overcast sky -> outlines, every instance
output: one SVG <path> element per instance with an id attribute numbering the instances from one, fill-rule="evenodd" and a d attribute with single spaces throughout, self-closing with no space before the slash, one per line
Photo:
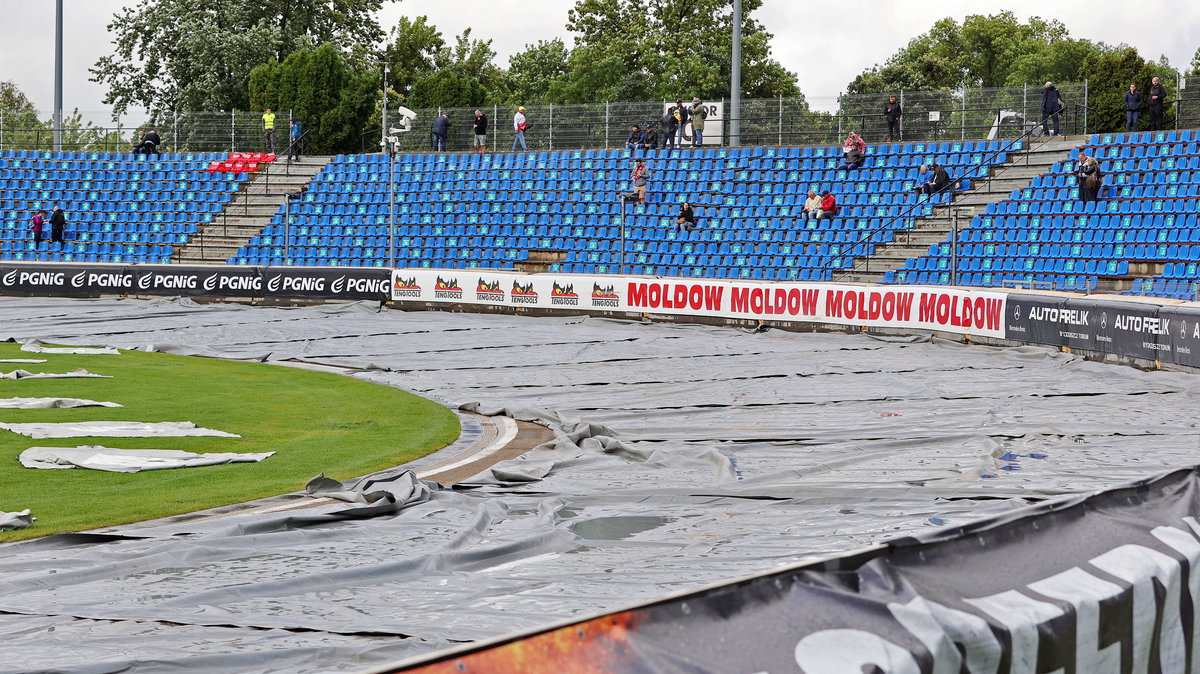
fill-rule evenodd
<path id="1" fill-rule="evenodd" d="M 950 15 L 959 20 L 968 14 L 990 14 L 1009 8 L 1023 20 L 1033 15 L 1062 20 L 1074 37 L 1107 42 L 1132 44 L 1143 57 L 1155 59 L 1165 54 L 1175 67 L 1186 68 L 1200 43 L 1200 3 L 1193 0 L 970 0 L 926 3 L 888 0 L 841 0 L 823 3 L 798 0 L 766 0 L 754 16 L 774 35 L 773 56 L 798 75 L 800 88 L 815 107 L 828 109 L 847 83 L 864 69 L 881 62 L 940 19 Z M 426 15 L 448 40 L 470 26 L 475 37 L 492 39 L 499 65 L 506 66 L 509 55 L 540 39 L 569 38 L 564 27 L 571 0 L 401 0 L 383 10 L 380 22 L 389 29 L 401 15 Z M 39 109 L 48 110 L 53 106 L 54 4 L 53 0 L 0 0 L 0 80 L 14 80 Z M 112 48 L 106 26 L 119 7 L 136 4 L 134 0 L 65 0 L 64 109 L 78 108 L 96 121 L 106 118 L 102 87 L 88 80 L 88 67 Z"/>

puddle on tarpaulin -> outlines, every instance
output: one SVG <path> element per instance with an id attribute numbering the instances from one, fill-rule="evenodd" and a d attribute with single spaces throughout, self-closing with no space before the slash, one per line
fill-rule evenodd
<path id="1" fill-rule="evenodd" d="M 580 521 L 572 524 L 570 528 L 578 536 L 586 540 L 621 540 L 642 532 L 650 530 L 669 522 L 672 518 L 661 516 L 616 516 L 598 518 Z"/>

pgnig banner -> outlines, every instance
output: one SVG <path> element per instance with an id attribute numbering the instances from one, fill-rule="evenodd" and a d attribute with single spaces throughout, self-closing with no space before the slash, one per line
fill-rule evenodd
<path id="1" fill-rule="evenodd" d="M 393 300 L 475 304 L 528 308 L 605 310 L 687 316 L 710 316 L 759 320 L 799 321 L 868 326 L 934 330 L 1001 338 L 1005 336 L 1005 293 L 944 288 L 903 286 L 890 287 L 778 282 L 743 282 L 706 279 L 651 279 L 640 277 L 560 275 L 548 274 L 529 275 L 475 270 L 440 270 L 407 269 L 395 271 L 391 288 Z"/>
<path id="2" fill-rule="evenodd" d="M 343 268 L 269 267 L 157 265 L 93 265 L 14 263 L 0 263 L 0 293 L 63 296 L 93 296 L 105 294 L 131 294 L 257 298 L 296 298 L 386 301 L 389 297 L 390 269 Z"/>
<path id="3" fill-rule="evenodd" d="M 1086 497 L 1078 497 L 915 539 L 898 540 L 862 553 L 751 578 L 541 632 L 517 636 L 377 671 L 502 673 L 528 671 L 761 673 L 780 674 L 931 674 L 1197 672 L 1200 659 L 1200 479 L 1193 469 Z"/>

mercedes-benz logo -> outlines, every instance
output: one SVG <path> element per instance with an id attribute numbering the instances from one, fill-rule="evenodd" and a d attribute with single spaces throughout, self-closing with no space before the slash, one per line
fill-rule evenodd
<path id="1" fill-rule="evenodd" d="M 1101 329 L 1103 330 L 1107 329 L 1107 313 L 1103 311 L 1101 318 Z"/>
<path id="2" fill-rule="evenodd" d="M 1013 320 L 1018 322 L 1021 318 L 1021 308 L 1019 304 L 1014 304 L 1013 309 Z"/>
<path id="3" fill-rule="evenodd" d="M 1186 338 L 1187 333 L 1186 329 L 1187 325 L 1186 326 L 1186 321 L 1182 320 L 1180 322 L 1180 339 Z"/>

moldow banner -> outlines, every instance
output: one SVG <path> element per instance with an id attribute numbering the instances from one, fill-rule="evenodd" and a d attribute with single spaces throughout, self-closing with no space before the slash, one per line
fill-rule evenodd
<path id="1" fill-rule="evenodd" d="M 395 271 L 392 287 L 393 300 L 475 304 L 528 308 L 606 310 L 684 316 L 713 316 L 744 319 L 815 322 L 848 325 L 933 330 L 993 337 L 1005 337 L 1005 293 L 910 286 L 889 287 L 777 282 L 762 283 L 717 280 L 653 279 L 613 276 L 531 275 L 473 270 L 404 270 Z"/>
<path id="2" fill-rule="evenodd" d="M 377 671 L 435 673 L 466 672 L 614 672 L 699 672 L 759 674 L 931 674 L 1197 672 L 1200 664 L 1200 479 L 1192 468 L 1123 488 L 1037 507 L 915 539 L 902 539 L 862 553 L 744 580 L 534 634 L 518 636 Z"/>
<path id="3" fill-rule="evenodd" d="M 99 265 L 0 263 L 0 293 L 63 296 L 92 296 L 111 294 L 268 298 L 297 298 L 386 301 L 389 297 L 390 269 L 341 268 L 150 265 Z"/>

